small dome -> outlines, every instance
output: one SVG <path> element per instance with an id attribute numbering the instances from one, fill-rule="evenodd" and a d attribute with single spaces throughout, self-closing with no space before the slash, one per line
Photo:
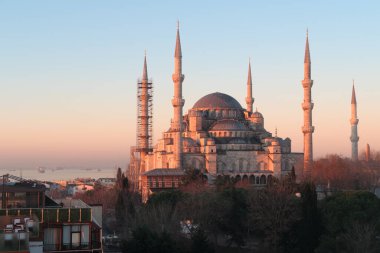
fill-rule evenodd
<path id="1" fill-rule="evenodd" d="M 193 109 L 238 109 L 242 110 L 242 108 L 239 102 L 235 99 L 227 94 L 216 92 L 217 93 L 212 93 L 205 96 L 200 99 L 194 104 Z"/>
<path id="2" fill-rule="evenodd" d="M 260 112 L 256 111 L 252 113 L 251 117 L 258 118 L 263 118 L 263 116 Z"/>
<path id="3" fill-rule="evenodd" d="M 248 130 L 247 126 L 246 126 L 242 123 L 238 121 L 230 119 L 225 119 L 227 120 L 220 120 L 215 123 L 211 128 L 210 131 L 244 131 Z"/>

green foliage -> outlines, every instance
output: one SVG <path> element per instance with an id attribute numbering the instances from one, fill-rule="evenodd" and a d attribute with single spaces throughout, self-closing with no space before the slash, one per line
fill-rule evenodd
<path id="1" fill-rule="evenodd" d="M 124 228 L 126 220 L 126 210 L 123 193 L 121 190 L 118 194 L 118 195 L 115 207 L 115 215 L 117 224 L 120 224 L 120 226 L 117 226 L 118 231 L 116 232 L 122 232 L 121 230 Z"/>
<path id="2" fill-rule="evenodd" d="M 246 231 L 246 223 L 248 211 L 247 195 L 247 191 L 243 189 L 231 188 L 226 189 L 218 194 L 216 203 L 218 212 L 214 213 L 218 220 L 218 225 L 220 229 L 223 233 L 229 237 L 228 241 L 231 243 L 235 243 L 239 247 L 244 245 L 245 241 Z"/>
<path id="3" fill-rule="evenodd" d="M 191 238 L 192 243 L 191 248 L 191 253 L 213 253 L 215 252 L 208 239 L 206 234 L 202 228 L 195 228 L 193 232 Z"/>
<path id="4" fill-rule="evenodd" d="M 316 192 L 315 185 L 311 182 L 306 182 L 300 185 L 301 200 L 300 207 L 301 207 L 300 220 L 296 222 L 292 230 L 289 234 L 285 239 L 284 243 L 289 251 L 294 252 L 310 253 L 314 252 L 316 247 L 318 246 L 320 237 L 322 232 L 321 221 L 321 215 L 318 206 L 317 194 Z"/>
<path id="5" fill-rule="evenodd" d="M 127 253 L 172 253 L 179 252 L 176 247 L 175 241 L 171 237 L 166 231 L 158 234 L 158 233 L 152 231 L 146 226 L 141 226 L 132 231 L 132 238 L 124 243 L 123 252 Z"/>
<path id="6" fill-rule="evenodd" d="M 378 230 L 379 229 L 380 221 L 380 201 L 374 194 L 369 192 L 360 191 L 358 192 L 351 192 L 339 193 L 327 198 L 323 203 L 322 208 L 325 223 L 329 232 L 335 234 L 343 232 L 355 222 L 372 224 L 376 224 Z"/>
<path id="7" fill-rule="evenodd" d="M 168 191 L 164 191 L 156 193 L 150 196 L 147 203 L 148 206 L 157 206 L 161 204 L 169 204 L 174 208 L 177 204 L 179 202 L 184 199 L 186 195 L 182 192 L 178 190 L 166 190 Z"/>
<path id="8" fill-rule="evenodd" d="M 372 194 L 368 192 L 353 192 L 339 193 L 318 202 L 315 186 L 311 181 L 296 185 L 294 171 L 280 180 L 275 180 L 265 188 L 247 190 L 238 188 L 229 180 L 220 177 L 222 187 L 212 188 L 206 188 L 201 191 L 188 191 L 184 192 L 177 190 L 164 191 L 153 194 L 146 204 L 136 205 L 128 191 L 121 191 L 120 196 L 117 202 L 124 205 L 126 215 L 128 232 L 124 234 L 127 239 L 124 250 L 130 252 L 214 252 L 214 248 L 229 246 L 231 250 L 237 250 L 245 244 L 249 245 L 249 250 L 254 250 L 253 243 L 264 252 L 292 252 L 296 253 L 327 252 L 380 252 L 375 237 L 380 234 L 380 201 Z M 191 236 L 190 241 L 181 231 L 180 221 L 188 221 Z M 187 175 L 190 183 L 199 179 L 199 172 L 193 171 Z M 179 251 L 176 247 L 181 239 L 186 241 Z M 296 192 L 302 193 L 300 199 L 295 196 Z"/>
<path id="9" fill-rule="evenodd" d="M 300 220 L 300 202 L 294 195 L 289 192 L 288 187 L 281 182 L 278 182 L 271 187 L 261 190 L 255 190 L 251 192 L 249 197 L 250 207 L 249 220 L 250 228 L 257 237 L 263 239 L 263 246 L 266 246 L 272 252 L 281 252 L 288 246 L 289 236 L 296 223 Z"/>
<path id="10" fill-rule="evenodd" d="M 321 207 L 323 222 L 325 228 L 325 232 L 322 238 L 321 243 L 318 248 L 318 252 L 337 252 L 346 251 L 351 252 L 355 245 L 353 245 L 353 238 L 358 241 L 362 240 L 361 249 L 367 248 L 367 252 L 378 252 L 379 249 L 375 242 L 375 235 L 380 233 L 380 200 L 373 194 L 369 192 L 358 191 L 356 192 L 350 192 L 338 193 L 324 200 Z"/>

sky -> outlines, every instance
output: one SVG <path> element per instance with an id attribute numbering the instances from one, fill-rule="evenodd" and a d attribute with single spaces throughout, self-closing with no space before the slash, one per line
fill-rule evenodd
<path id="1" fill-rule="evenodd" d="M 244 106 L 249 56 L 252 66 L 254 106 L 264 115 L 266 129 L 273 133 L 277 127 L 279 136 L 292 138 L 292 151 L 303 152 L 303 137 L 301 130 L 303 115 L 301 105 L 303 98 L 302 78 L 306 28 L 308 28 L 312 63 L 313 96 L 314 154 L 316 158 L 335 153 L 345 156 L 350 156 L 350 107 L 352 79 L 355 79 L 359 122 L 359 150 L 363 150 L 367 142 L 375 150 L 380 150 L 380 119 L 378 109 L 380 105 L 380 79 L 379 70 L 380 48 L 380 33 L 378 29 L 380 22 L 380 1 L 321 0 L 317 1 L 286 0 L 268 1 L 206 1 L 202 0 L 186 1 L 66 0 L 47 1 L 37 0 L 0 0 L 0 168 L 34 168 L 38 167 L 105 168 L 126 167 L 129 161 L 129 148 L 136 142 L 136 82 L 142 73 L 144 49 L 147 53 L 149 77 L 154 81 L 154 140 L 160 138 L 162 132 L 168 129 L 172 113 L 171 99 L 173 94 L 171 75 L 173 70 L 176 23 L 179 19 L 183 58 L 185 113 L 202 96 L 216 91 L 226 93 L 234 97 Z"/>

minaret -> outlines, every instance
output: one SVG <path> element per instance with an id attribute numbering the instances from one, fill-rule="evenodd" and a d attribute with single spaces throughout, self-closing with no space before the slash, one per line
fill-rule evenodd
<path id="1" fill-rule="evenodd" d="M 177 32 L 175 52 L 174 59 L 174 72 L 172 78 L 174 85 L 174 95 L 172 101 L 174 112 L 172 126 L 172 130 L 175 134 L 174 143 L 174 155 L 175 161 L 174 168 L 178 168 L 178 169 L 182 168 L 182 118 L 183 108 L 185 101 L 182 97 L 182 83 L 184 79 L 184 75 L 182 73 L 182 56 L 180 39 L 179 26 L 178 22 L 177 28 Z"/>
<path id="2" fill-rule="evenodd" d="M 304 79 L 302 83 L 304 91 L 304 100 L 302 106 L 304 113 L 304 124 L 302 128 L 302 131 L 304 135 L 304 176 L 310 178 L 313 165 L 313 148 L 312 135 L 314 131 L 314 126 L 312 126 L 312 110 L 314 105 L 312 101 L 311 94 L 311 89 L 313 85 L 313 80 L 311 80 L 311 64 L 309 46 L 308 35 L 307 31 L 306 42 L 305 54 L 304 63 Z"/>
<path id="3" fill-rule="evenodd" d="M 368 163 L 371 159 L 371 155 L 370 146 L 367 142 L 365 153 L 365 158 Z"/>
<path id="4" fill-rule="evenodd" d="M 152 135 L 152 82 L 148 80 L 148 76 L 146 54 L 144 60 L 143 70 L 141 78 L 138 82 L 137 96 L 138 102 L 137 127 L 137 150 L 140 154 L 140 173 L 145 172 L 145 157 L 152 149 L 151 145 Z"/>
<path id="5" fill-rule="evenodd" d="M 350 139 L 352 143 L 352 149 L 351 158 L 353 161 L 357 161 L 358 159 L 358 143 L 359 139 L 358 134 L 357 127 L 359 120 L 357 117 L 357 105 L 355 92 L 354 81 L 353 84 L 352 90 L 351 107 L 351 117 L 350 121 L 351 125 L 351 134 Z"/>
<path id="6" fill-rule="evenodd" d="M 141 93 L 140 97 L 141 101 L 141 126 L 140 133 L 141 139 L 139 144 L 139 148 L 140 148 L 144 151 L 141 153 L 145 153 L 147 150 L 149 145 L 148 130 L 149 125 L 148 118 L 148 76 L 147 67 L 146 54 L 144 57 L 144 61 L 143 72 L 141 80 Z"/>
<path id="7" fill-rule="evenodd" d="M 251 68 L 250 59 L 249 61 L 248 73 L 247 88 L 247 94 L 246 101 L 247 109 L 245 109 L 249 112 L 253 112 L 252 106 L 253 107 L 254 98 L 252 96 L 252 81 L 251 72 Z"/>

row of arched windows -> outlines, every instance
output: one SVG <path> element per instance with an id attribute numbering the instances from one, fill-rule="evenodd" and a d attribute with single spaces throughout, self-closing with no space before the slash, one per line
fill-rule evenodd
<path id="1" fill-rule="evenodd" d="M 249 175 L 251 176 L 245 175 L 241 176 L 241 175 L 234 176 L 230 176 L 226 175 L 225 176 L 219 175 L 218 178 L 220 180 L 224 178 L 224 179 L 229 181 L 232 180 L 233 180 L 238 183 L 239 182 L 248 183 L 252 185 L 265 185 L 272 181 L 273 180 L 273 176 L 271 175 Z"/>
<path id="2" fill-rule="evenodd" d="M 211 137 L 249 137 L 250 135 L 250 133 L 246 131 L 214 131 L 209 133 Z"/>

